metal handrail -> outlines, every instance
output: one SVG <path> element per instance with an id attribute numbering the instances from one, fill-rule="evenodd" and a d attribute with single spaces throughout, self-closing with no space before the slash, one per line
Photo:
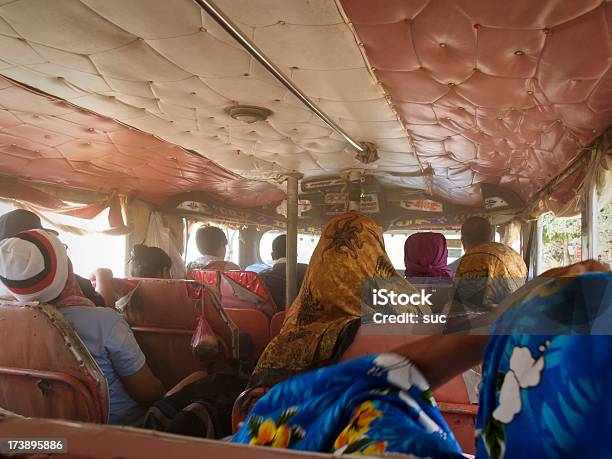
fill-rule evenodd
<path id="1" fill-rule="evenodd" d="M 225 30 L 255 59 L 259 62 L 280 82 L 294 95 L 321 119 L 324 123 L 341 136 L 352 146 L 360 152 L 364 152 L 366 148 L 356 141 L 338 125 L 333 121 L 285 75 L 219 8 L 210 0 L 193 0 L 197 5 L 205 11 Z"/>

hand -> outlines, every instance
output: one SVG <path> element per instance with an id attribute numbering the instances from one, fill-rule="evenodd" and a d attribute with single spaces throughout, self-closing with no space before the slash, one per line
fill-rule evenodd
<path id="1" fill-rule="evenodd" d="M 569 277 L 588 272 L 594 272 L 609 271 L 610 267 L 605 264 L 592 260 L 588 260 L 580 262 L 565 267 L 555 268 L 551 269 L 539 275 L 542 277 Z"/>
<path id="2" fill-rule="evenodd" d="M 100 279 L 112 279 L 113 277 L 113 273 L 111 269 L 105 268 L 99 268 L 90 274 L 89 279 L 92 281 L 96 281 Z"/>

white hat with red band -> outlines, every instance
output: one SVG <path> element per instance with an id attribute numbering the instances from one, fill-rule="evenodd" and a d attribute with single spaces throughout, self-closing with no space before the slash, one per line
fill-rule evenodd
<path id="1" fill-rule="evenodd" d="M 58 297 L 65 287 L 69 273 L 69 264 L 65 247 L 55 235 L 43 230 L 28 230 L 6 239 L 0 241 L 0 281 L 8 291 L 19 301 L 32 301 L 49 302 Z"/>

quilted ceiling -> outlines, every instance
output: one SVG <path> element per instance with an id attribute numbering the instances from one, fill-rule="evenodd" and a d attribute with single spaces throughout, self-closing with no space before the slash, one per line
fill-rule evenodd
<path id="1" fill-rule="evenodd" d="M 588 145 L 612 123 L 612 54 L 610 40 L 612 8 L 608 2 L 600 0 L 565 1 L 439 0 L 341 0 L 342 5 L 360 40 L 375 76 L 383 85 L 409 133 L 421 163 L 433 168 L 433 193 L 467 204 L 477 204 L 481 198 L 478 184 L 485 182 L 508 186 L 526 199 L 564 169 L 583 147 Z"/>
<path id="2" fill-rule="evenodd" d="M 353 167 L 365 168 L 355 157 L 355 150 L 309 111 L 191 0 L 53 0 L 15 0 L 0 7 L 0 73 L 83 107 L 118 120 L 180 146 L 191 149 L 244 177 L 253 178 L 271 178 L 289 171 L 300 171 L 307 177 L 334 174 Z M 251 39 L 310 97 L 357 140 L 375 142 L 381 159 L 366 169 L 411 173 L 421 171 L 403 127 L 387 103 L 381 88 L 371 76 L 351 30 L 333 0 L 222 0 L 217 5 L 242 26 Z M 237 103 L 264 106 L 273 112 L 267 121 L 249 124 L 231 118 L 224 109 Z M 412 187 L 426 188 L 423 178 L 405 178 Z"/>
<path id="3" fill-rule="evenodd" d="M 378 145 L 380 160 L 366 166 L 356 160 L 354 151 L 275 80 L 190 0 L 0 0 L 0 74 L 198 153 L 245 178 L 270 179 L 294 169 L 310 177 L 334 174 L 353 168 L 369 170 L 386 185 L 425 189 L 460 204 L 480 204 L 480 182 L 508 185 L 526 199 L 561 170 L 611 122 L 612 77 L 609 69 L 612 58 L 608 23 L 610 9 L 605 1 L 517 0 L 510 5 L 503 0 L 216 0 L 216 4 L 324 111 L 358 141 L 368 141 Z M 260 105 L 274 112 L 266 121 L 247 125 L 228 116 L 225 108 L 237 104 Z M 430 166 L 434 174 L 431 179 L 405 176 L 419 171 Z"/>
<path id="4" fill-rule="evenodd" d="M 115 190 L 121 193 L 132 193 L 136 196 L 154 202 L 161 202 L 173 195 L 194 191 L 206 192 L 214 200 L 225 202 L 238 207 L 255 207 L 279 201 L 284 197 L 283 192 L 271 184 L 242 178 L 201 157 L 142 132 L 57 99 L 35 93 L 0 77 L 0 174 L 41 182 L 50 182 L 76 188 L 108 193 Z"/>

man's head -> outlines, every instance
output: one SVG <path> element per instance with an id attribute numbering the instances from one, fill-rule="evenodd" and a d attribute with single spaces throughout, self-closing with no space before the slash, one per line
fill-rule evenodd
<path id="1" fill-rule="evenodd" d="M 286 257 L 286 245 L 287 239 L 285 234 L 277 236 L 272 243 L 272 251 L 271 255 L 273 260 L 277 260 Z"/>
<path id="2" fill-rule="evenodd" d="M 224 260 L 226 252 L 226 246 L 228 242 L 224 232 L 220 228 L 211 226 L 205 226 L 199 228 L 196 233 L 196 244 L 199 251 L 202 255 L 209 255 L 218 257 Z"/>
<path id="3" fill-rule="evenodd" d="M 43 228 L 40 218 L 32 212 L 24 209 L 17 209 L 0 216 L 0 240 L 12 237 L 21 232 L 34 229 L 43 229 L 57 235 L 57 231 L 50 230 Z"/>
<path id="4" fill-rule="evenodd" d="M 492 225 L 483 217 L 474 216 L 467 219 L 463 224 L 461 228 L 461 239 L 463 246 L 466 251 L 479 244 L 492 241 Z"/>
<path id="5" fill-rule="evenodd" d="M 20 301 L 31 301 L 50 302 L 59 296 L 64 289 L 71 274 L 71 266 L 64 246 L 55 235 L 44 230 L 39 229 L 24 231 L 0 241 L 0 283 L 3 287 L 3 294 L 8 293 Z"/>
<path id="6" fill-rule="evenodd" d="M 131 260 L 131 277 L 158 278 L 170 278 L 170 271 L 172 264 L 170 257 L 160 248 L 139 244 L 134 246 Z"/>

